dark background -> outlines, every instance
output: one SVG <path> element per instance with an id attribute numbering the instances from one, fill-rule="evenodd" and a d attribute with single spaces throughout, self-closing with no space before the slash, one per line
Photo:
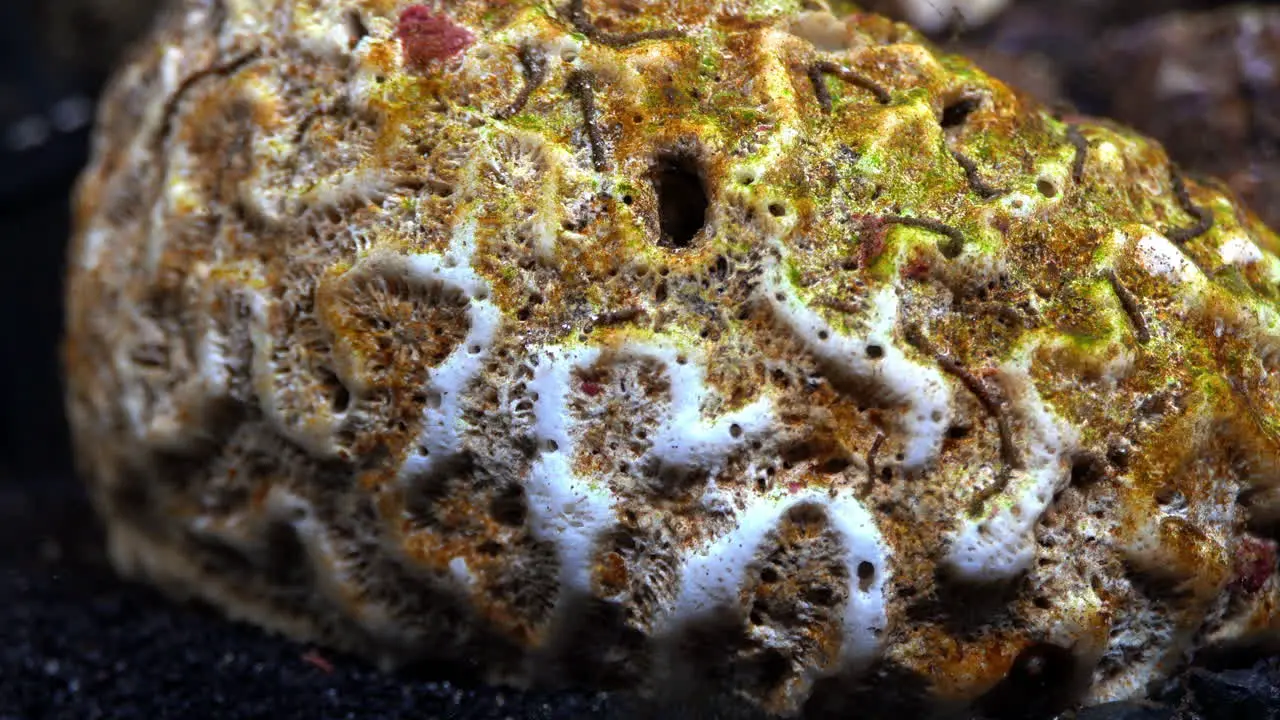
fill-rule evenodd
<path id="1" fill-rule="evenodd" d="M 129 40 L 144 29 L 158 0 L 0 0 L 0 390 L 0 720 L 47 718 L 381 718 L 548 718 L 629 717 L 653 712 L 618 698 L 592 694 L 526 693 L 485 687 L 446 668 L 415 668 L 397 675 L 383 674 L 357 660 L 287 643 L 222 619 L 204 607 L 173 603 L 152 590 L 115 579 L 102 553 L 100 529 L 74 476 L 62 411 L 58 356 L 64 247 L 68 234 L 71 185 L 88 152 L 88 132 L 81 117 Z M 975 57 L 988 71 L 1065 110 L 1115 116 L 1159 137 L 1189 170 L 1222 176 L 1262 216 L 1280 225 L 1280 6 L 1234 6 L 1191 0 L 1016 0 L 988 26 L 973 29 L 957 19 L 936 40 Z M 1079 719 L 1280 718 L 1280 663 L 1274 658 L 1203 658 L 1148 704 L 1119 704 L 1079 713 Z M 1042 718 L 1032 678 L 1017 707 L 989 706 L 991 715 Z M 663 717 L 727 716 L 728 710 L 663 708 Z M 1171 89 L 1162 79 L 1170 66 L 1192 78 Z M 864 4 L 894 14 L 900 0 L 873 0 Z"/>

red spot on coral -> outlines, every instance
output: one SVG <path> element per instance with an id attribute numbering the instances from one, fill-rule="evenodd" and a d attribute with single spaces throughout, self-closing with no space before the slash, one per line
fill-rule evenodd
<path id="1" fill-rule="evenodd" d="M 446 60 L 459 54 L 474 41 L 474 36 L 464 27 L 456 23 L 447 15 L 435 13 L 424 5 L 409 6 L 401 15 L 395 35 L 402 43 L 405 62 L 411 69 L 422 69 L 434 61 Z"/>
<path id="2" fill-rule="evenodd" d="M 1277 547 L 1274 541 L 1260 539 L 1255 537 L 1245 536 L 1238 542 L 1234 565 L 1235 577 L 1232 582 L 1232 588 L 1248 593 L 1258 592 L 1275 571 L 1277 562 Z"/>
<path id="3" fill-rule="evenodd" d="M 602 390 L 601 385 L 595 382 L 589 381 L 584 381 L 581 388 L 586 395 L 593 397 L 599 394 Z"/>
<path id="4" fill-rule="evenodd" d="M 797 481 L 793 481 L 788 483 L 788 491 L 793 494 L 798 492 L 803 489 L 804 485 L 802 482 Z"/>
<path id="5" fill-rule="evenodd" d="M 857 218 L 861 226 L 860 239 L 858 250 L 858 261 L 860 267 L 865 268 L 873 264 L 883 251 L 886 243 L 887 225 L 881 217 L 866 215 Z"/>
<path id="6" fill-rule="evenodd" d="M 904 278 L 912 280 L 920 280 L 928 277 L 931 269 L 929 261 L 925 258 L 918 255 L 907 262 L 903 267 L 901 274 Z"/>

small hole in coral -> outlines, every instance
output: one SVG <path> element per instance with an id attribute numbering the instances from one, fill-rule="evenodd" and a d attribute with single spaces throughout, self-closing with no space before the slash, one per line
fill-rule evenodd
<path id="1" fill-rule="evenodd" d="M 527 513 L 527 504 L 523 488 L 519 485 L 510 485 L 494 497 L 490 505 L 490 513 L 497 522 L 503 525 L 514 527 L 524 525 Z"/>
<path id="2" fill-rule="evenodd" d="M 1057 194 L 1057 189 L 1053 182 L 1049 179 L 1041 178 L 1036 183 L 1037 190 L 1046 198 L 1054 198 Z"/>
<path id="3" fill-rule="evenodd" d="M 761 570 L 760 577 L 761 581 L 767 583 L 773 583 L 779 581 L 779 575 L 775 568 L 770 567 L 766 567 Z"/>
<path id="4" fill-rule="evenodd" d="M 893 472 L 891 467 L 886 466 L 882 468 L 880 472 L 882 482 L 889 482 L 892 480 L 892 476 Z"/>
<path id="5" fill-rule="evenodd" d="M 1163 487 L 1155 494 L 1155 500 L 1159 505 L 1164 506 L 1172 505 L 1177 503 L 1183 498 L 1182 493 L 1175 488 L 1171 487 Z"/>
<path id="6" fill-rule="evenodd" d="M 734 438 L 738 438 L 742 436 L 743 430 L 740 425 L 735 423 L 730 426 L 729 431 L 730 435 Z"/>
<path id="7" fill-rule="evenodd" d="M 346 15 L 346 20 L 349 37 L 349 49 L 354 49 L 363 39 L 369 35 L 369 31 L 359 11 L 351 8 Z"/>
<path id="8" fill-rule="evenodd" d="M 558 443 L 554 440 L 547 440 L 544 445 L 545 449 L 549 452 L 557 452 L 559 449 Z"/>
<path id="9" fill-rule="evenodd" d="M 339 385 L 333 390 L 331 401 L 333 411 L 337 413 L 342 413 L 347 411 L 350 405 L 351 397 L 349 390 L 345 386 Z"/>
<path id="10" fill-rule="evenodd" d="M 866 353 L 869 358 L 874 359 L 878 359 L 883 357 L 884 353 L 883 347 L 876 345 L 868 345 L 866 348 Z"/>
<path id="11" fill-rule="evenodd" d="M 970 115 L 981 106 L 981 97 L 966 95 L 947 105 L 943 109 L 940 122 L 943 128 L 950 128 L 957 127 L 965 123 Z"/>
<path id="12" fill-rule="evenodd" d="M 859 586 L 862 591 L 868 591 L 875 576 L 875 567 L 870 561 L 861 561 L 856 570 L 857 576 L 859 580 Z"/>
<path id="13" fill-rule="evenodd" d="M 845 471 L 852 463 L 848 458 L 838 456 L 831 457 L 824 461 L 820 467 L 819 471 L 826 474 L 835 474 Z"/>
<path id="14" fill-rule="evenodd" d="M 689 247 L 706 222 L 709 201 L 703 182 L 701 170 L 696 157 L 688 151 L 668 151 L 657 154 L 651 173 L 651 180 L 657 196 L 660 237 L 659 244 L 669 248 L 680 249 Z"/>
<path id="15" fill-rule="evenodd" d="M 770 214 L 775 217 L 783 217 L 786 213 L 786 209 L 784 205 L 777 202 L 769 203 L 768 209 Z"/>
<path id="16" fill-rule="evenodd" d="M 825 340 L 829 339 L 829 334 L 826 330 L 822 330 L 817 334 L 820 340 Z"/>
<path id="17" fill-rule="evenodd" d="M 970 434 L 971 430 L 970 426 L 956 425 L 952 425 L 947 429 L 946 434 L 948 438 L 955 439 L 961 439 L 966 437 Z"/>
<path id="18" fill-rule="evenodd" d="M 809 589 L 805 592 L 804 596 L 807 601 L 813 605 L 821 607 L 828 607 L 834 603 L 835 599 L 835 593 L 829 586 L 818 586 Z"/>
<path id="19" fill-rule="evenodd" d="M 1106 461 L 1096 453 L 1085 451 L 1074 453 L 1071 459 L 1070 483 L 1074 486 L 1090 486 L 1105 478 L 1107 473 Z"/>

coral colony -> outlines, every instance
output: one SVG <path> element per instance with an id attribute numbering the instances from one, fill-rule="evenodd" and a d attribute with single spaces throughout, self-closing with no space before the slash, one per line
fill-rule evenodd
<path id="1" fill-rule="evenodd" d="M 1141 696 L 1196 649 L 1266 639 L 1280 626 L 1274 535 L 1280 517 L 1280 242 L 1213 180 L 1182 175 L 1157 144 L 1114 124 L 1054 114 L 897 23 L 808 0 L 474 0 L 424 5 L 386 0 L 186 0 L 173 9 L 118 75 L 99 116 L 94 161 L 79 184 L 65 356 L 76 444 L 121 570 L 285 634 L 395 663 L 426 657 L 466 659 L 493 681 L 666 691 L 677 680 L 738 695 L 772 712 L 799 713 L 811 697 L 892 691 L 875 677 L 910 678 L 935 707 L 964 707 L 1021 681 L 1062 689 L 1062 705 Z"/>

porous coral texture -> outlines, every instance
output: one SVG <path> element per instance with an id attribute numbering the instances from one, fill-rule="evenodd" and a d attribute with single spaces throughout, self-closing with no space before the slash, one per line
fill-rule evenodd
<path id="1" fill-rule="evenodd" d="M 939 54 L 904 25 L 799 0 L 469 1 L 424 5 L 386 0 L 188 0 L 176 4 L 115 80 L 99 119 L 93 162 L 79 186 L 65 353 L 76 446 L 121 569 L 289 635 L 394 661 L 430 657 L 466 660 L 495 680 L 680 691 L 721 688 L 784 714 L 911 687 L 926 706 L 1023 707 L 1137 697 L 1198 647 L 1270 639 L 1280 625 L 1273 536 L 1280 520 L 1280 268 L 1276 238 L 1212 180 L 1182 176 L 1158 146 L 1115 124 L 1054 115 L 956 57 Z"/>

